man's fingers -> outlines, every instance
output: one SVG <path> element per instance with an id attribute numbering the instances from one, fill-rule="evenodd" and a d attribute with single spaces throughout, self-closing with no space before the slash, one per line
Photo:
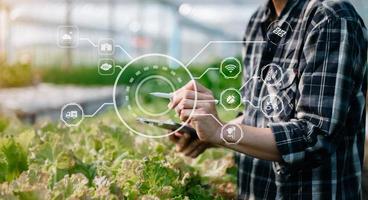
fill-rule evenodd
<path id="1" fill-rule="evenodd" d="M 188 109 L 186 108 L 190 109 L 194 107 L 195 101 L 196 100 L 188 99 L 183 100 L 185 99 L 183 99 L 178 105 L 177 107 L 181 109 Z"/>
<path id="2" fill-rule="evenodd" d="M 196 94 L 194 91 L 188 90 L 182 90 L 174 93 L 173 97 L 170 102 L 168 106 L 171 109 L 176 107 L 181 101 L 186 100 L 194 100 L 196 99 L 195 94 Z M 197 92 L 197 96 L 197 100 L 213 100 L 213 96 L 208 94 Z"/>
<path id="3" fill-rule="evenodd" d="M 195 81 L 189 81 L 183 88 L 194 91 L 197 90 L 199 92 L 210 94 L 212 94 L 212 92 L 208 89 L 199 83 Z"/>
<path id="4" fill-rule="evenodd" d="M 188 156 L 192 157 L 190 158 L 195 158 L 197 157 L 205 151 L 208 147 L 208 145 L 206 144 L 202 144 L 200 145 L 195 149 L 191 152 L 190 153 Z"/>
<path id="5" fill-rule="evenodd" d="M 197 101 L 197 103 L 195 100 L 191 100 L 185 99 L 187 100 L 182 100 L 175 108 L 175 110 L 179 117 L 181 114 L 182 110 L 186 109 L 193 110 L 193 108 L 198 109 L 203 108 L 207 108 L 209 105 L 209 103 L 205 102 L 201 102 Z"/>
<path id="6" fill-rule="evenodd" d="M 179 103 L 177 107 L 179 107 L 181 109 L 193 109 L 195 104 L 196 109 L 198 109 L 203 107 L 207 107 L 212 103 L 210 102 L 205 102 L 205 100 L 203 101 L 199 100 L 195 101 L 195 100 L 194 100 L 187 99 L 183 100 Z"/>
<path id="7" fill-rule="evenodd" d="M 185 133 L 180 137 L 180 138 L 177 143 L 176 148 L 176 149 L 178 152 L 182 152 L 187 146 L 189 143 L 191 139 L 191 136 L 189 134 Z"/>
<path id="8" fill-rule="evenodd" d="M 187 109 L 193 109 L 195 105 L 194 106 L 195 102 L 196 101 L 189 99 L 183 99 L 175 108 L 175 110 L 179 117 L 180 117 L 182 110 Z"/>
<path id="9" fill-rule="evenodd" d="M 171 142 L 176 143 L 178 142 L 179 138 L 176 134 L 175 136 L 175 132 L 174 134 L 170 134 L 168 137 Z"/>
<path id="10" fill-rule="evenodd" d="M 190 156 L 191 153 L 200 146 L 201 146 L 201 142 L 198 140 L 194 140 L 196 141 L 192 141 L 183 151 L 183 154 L 186 156 Z"/>
<path id="11" fill-rule="evenodd" d="M 195 99 L 195 93 L 194 91 L 186 90 L 179 90 L 175 92 L 174 92 L 173 96 L 168 106 L 170 109 L 174 108 L 179 104 L 182 99 Z M 197 97 L 198 99 L 198 96 Z"/>
<path id="12" fill-rule="evenodd" d="M 180 120 L 184 122 L 187 121 L 193 112 L 193 109 L 182 109 L 180 112 L 179 119 L 180 117 Z"/>
<path id="13" fill-rule="evenodd" d="M 210 115 L 211 114 L 206 114 L 204 110 L 202 109 L 194 109 L 196 110 L 190 109 L 181 109 L 179 117 L 182 122 L 183 120 L 183 122 L 188 120 L 188 119 L 192 120 L 196 120 L 197 121 L 204 117 L 209 117 L 206 115 Z M 191 122 L 192 121 L 188 122 L 191 123 Z"/>
<path id="14" fill-rule="evenodd" d="M 177 137 L 180 137 L 184 134 L 180 132 L 176 132 L 173 134 Z"/>

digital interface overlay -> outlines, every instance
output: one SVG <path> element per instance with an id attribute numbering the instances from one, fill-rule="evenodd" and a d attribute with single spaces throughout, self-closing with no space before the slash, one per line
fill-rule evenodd
<path id="1" fill-rule="evenodd" d="M 268 41 L 209 41 L 188 63 L 183 63 L 177 59 L 168 55 L 155 53 L 147 54 L 137 57 L 133 57 L 120 45 L 115 43 L 113 39 L 107 38 L 100 39 L 97 44 L 88 38 L 80 37 L 78 27 L 74 26 L 58 26 L 57 43 L 60 48 L 77 48 L 80 42 L 88 42 L 93 48 L 97 48 L 100 57 L 97 67 L 96 73 L 102 76 L 110 76 L 114 74 L 118 74 L 112 89 L 113 93 L 112 102 L 104 102 L 92 115 L 86 115 L 83 110 L 82 106 L 73 102 L 68 103 L 61 109 L 60 118 L 63 123 L 68 127 L 79 126 L 85 118 L 94 117 L 104 106 L 113 106 L 117 116 L 124 126 L 131 132 L 138 135 L 149 138 L 159 138 L 166 137 L 174 133 L 179 129 L 170 132 L 166 132 L 160 135 L 154 134 L 156 127 L 137 123 L 131 123 L 131 119 L 144 118 L 175 121 L 180 122 L 174 111 L 168 108 L 169 99 L 155 97 L 150 94 L 155 93 L 160 93 L 171 94 L 182 87 L 189 82 L 201 79 L 204 75 L 210 71 L 217 71 L 219 75 L 226 79 L 235 79 L 242 75 L 243 68 L 242 61 L 234 57 L 228 57 L 222 60 L 221 65 L 215 68 L 209 67 L 199 76 L 194 76 L 190 70 L 190 66 L 198 57 L 202 53 L 211 45 L 242 44 L 251 43 L 255 45 L 262 45 Z M 227 111 L 233 111 L 239 108 L 243 103 L 261 111 L 266 118 L 271 118 L 277 116 L 284 111 L 284 106 L 280 96 L 277 93 L 268 95 L 254 103 L 255 101 L 251 99 L 247 99 L 246 95 L 242 94 L 242 89 L 247 88 L 255 81 L 261 81 L 268 87 L 279 89 L 283 88 L 285 71 L 277 64 L 272 63 L 262 67 L 260 76 L 253 76 L 243 83 L 240 88 L 228 88 L 222 91 L 219 98 L 215 103 L 222 107 Z M 240 128 L 234 124 L 223 124 L 210 114 L 208 116 L 213 118 L 222 126 L 221 137 L 227 144 L 235 144 L 239 142 L 243 136 L 243 132 L 235 130 Z M 281 26 L 279 21 L 274 21 L 269 28 L 267 38 L 271 43 L 277 36 L 281 38 L 293 31 L 289 25 Z M 116 64 L 113 56 L 117 49 L 121 50 L 130 60 L 125 66 L 120 66 Z M 153 109 L 145 105 L 145 101 L 154 102 L 155 108 Z M 118 105 L 120 91 L 122 91 L 122 105 Z M 188 125 L 190 118 L 186 122 L 181 122 L 183 126 Z M 193 107 L 191 115 L 192 116 L 196 106 Z M 241 132 L 241 135 L 233 135 L 237 132 Z M 195 97 L 195 106 L 197 101 L 197 97 Z M 286 42 L 280 45 L 286 45 Z"/>

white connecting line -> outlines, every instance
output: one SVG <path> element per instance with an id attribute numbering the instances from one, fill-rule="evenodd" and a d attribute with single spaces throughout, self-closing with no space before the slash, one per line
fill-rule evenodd
<path id="1" fill-rule="evenodd" d="M 239 89 L 239 91 L 243 89 L 248 83 L 254 79 L 258 79 L 261 77 L 257 76 L 254 76 L 252 77 L 242 85 Z M 255 105 L 251 102 L 252 101 L 243 98 L 242 101 L 243 103 L 247 103 L 249 104 L 253 107 L 257 109 L 260 107 Z"/>
<path id="2" fill-rule="evenodd" d="M 92 46 L 97 47 L 99 46 L 96 44 L 88 38 L 80 38 L 80 40 L 86 41 L 90 43 Z"/>
<path id="3" fill-rule="evenodd" d="M 93 117 L 105 106 L 110 105 L 114 105 L 114 103 L 110 102 L 112 103 L 103 103 L 93 114 L 89 115 L 85 115 L 85 117 Z"/>
<path id="4" fill-rule="evenodd" d="M 209 41 L 193 58 L 184 66 L 187 67 L 191 64 L 192 64 L 195 59 L 206 49 L 212 44 L 245 44 L 249 43 L 262 44 L 267 42 L 265 41 Z"/>
<path id="5" fill-rule="evenodd" d="M 115 47 L 121 49 L 132 61 L 133 57 L 120 45 L 115 45 Z"/>
<path id="6" fill-rule="evenodd" d="M 197 100 L 197 103 L 207 103 L 214 102 L 215 104 L 219 104 L 219 100 L 215 99 L 216 100 Z M 245 104 L 247 103 L 251 105 L 253 107 L 257 109 L 260 107 L 255 105 L 251 102 L 252 101 L 243 98 L 241 102 Z"/>
<path id="7" fill-rule="evenodd" d="M 198 77 L 194 77 L 195 80 L 201 79 L 208 71 L 213 70 L 219 70 L 219 68 L 207 68 L 205 72 L 204 72 Z"/>
<path id="8" fill-rule="evenodd" d="M 92 46 L 97 48 L 99 46 L 91 40 L 92 39 L 86 38 L 80 38 L 80 40 L 89 42 Z M 132 60 L 134 58 L 120 45 L 115 45 L 115 47 L 121 49 L 129 58 L 130 59 Z"/>
<path id="9" fill-rule="evenodd" d="M 215 99 L 216 100 L 197 100 L 197 103 L 207 103 L 214 102 L 215 104 L 219 104 L 219 100 Z M 254 105 L 251 101 L 243 98 L 241 102 L 245 104 L 246 103 L 250 104 L 251 106 L 255 108 L 259 108 L 259 106 Z"/>
<path id="10" fill-rule="evenodd" d="M 242 85 L 239 89 L 239 91 L 243 89 L 248 83 L 254 79 L 258 79 L 261 77 L 257 76 L 254 76 L 252 77 Z"/>
<path id="11" fill-rule="evenodd" d="M 214 119 L 215 119 L 216 122 L 222 126 L 225 126 L 212 114 L 195 114 L 195 113 L 191 115 L 196 116 L 210 116 Z"/>
<path id="12" fill-rule="evenodd" d="M 260 107 L 253 104 L 250 100 L 244 99 L 242 101 L 244 104 L 247 103 L 256 109 L 260 108 Z"/>
<path id="13" fill-rule="evenodd" d="M 197 102 L 202 103 L 207 103 L 214 102 L 216 104 L 220 103 L 219 102 L 219 100 L 215 99 L 213 100 L 197 100 Z"/>
<path id="14" fill-rule="evenodd" d="M 120 69 L 121 71 L 123 68 L 123 67 L 119 65 L 115 65 L 115 67 Z"/>

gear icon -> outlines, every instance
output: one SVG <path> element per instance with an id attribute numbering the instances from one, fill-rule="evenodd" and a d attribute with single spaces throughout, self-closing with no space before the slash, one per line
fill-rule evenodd
<path id="1" fill-rule="evenodd" d="M 242 97 L 240 93 L 237 89 L 233 88 L 230 88 L 223 91 L 220 96 L 220 103 L 223 107 L 226 111 L 235 110 L 242 104 Z"/>

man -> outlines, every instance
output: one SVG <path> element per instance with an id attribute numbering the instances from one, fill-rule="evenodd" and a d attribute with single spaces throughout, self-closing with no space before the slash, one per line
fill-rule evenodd
<path id="1" fill-rule="evenodd" d="M 364 24 L 350 3 L 339 1 L 307 0 L 271 0 L 257 11 L 251 18 L 246 30 L 244 46 L 244 83 L 251 83 L 244 86 L 244 98 L 249 100 L 243 115 L 229 123 L 240 125 L 240 129 L 235 129 L 237 135 L 243 132 L 244 136 L 237 144 L 229 144 L 223 141 L 220 136 L 223 122 L 219 118 L 214 104 L 198 100 L 193 113 L 191 112 L 195 104 L 195 91 L 199 100 L 215 100 L 210 90 L 192 81 L 176 92 L 168 107 L 176 110 L 183 122 L 190 117 L 190 125 L 195 128 L 200 140 L 192 140 L 189 135 L 177 133 L 170 137 L 176 144 L 178 150 L 188 156 L 195 157 L 209 147 L 218 146 L 232 149 L 237 152 L 238 176 L 238 199 L 362 199 L 361 175 L 364 149 L 365 121 L 366 69 L 365 64 L 367 53 L 367 41 Z M 271 84 L 266 81 L 272 66 L 279 66 L 271 70 L 283 72 L 278 84 Z M 270 114 L 262 111 L 265 98 L 270 103 Z M 261 44 L 247 41 L 266 41 Z"/>

